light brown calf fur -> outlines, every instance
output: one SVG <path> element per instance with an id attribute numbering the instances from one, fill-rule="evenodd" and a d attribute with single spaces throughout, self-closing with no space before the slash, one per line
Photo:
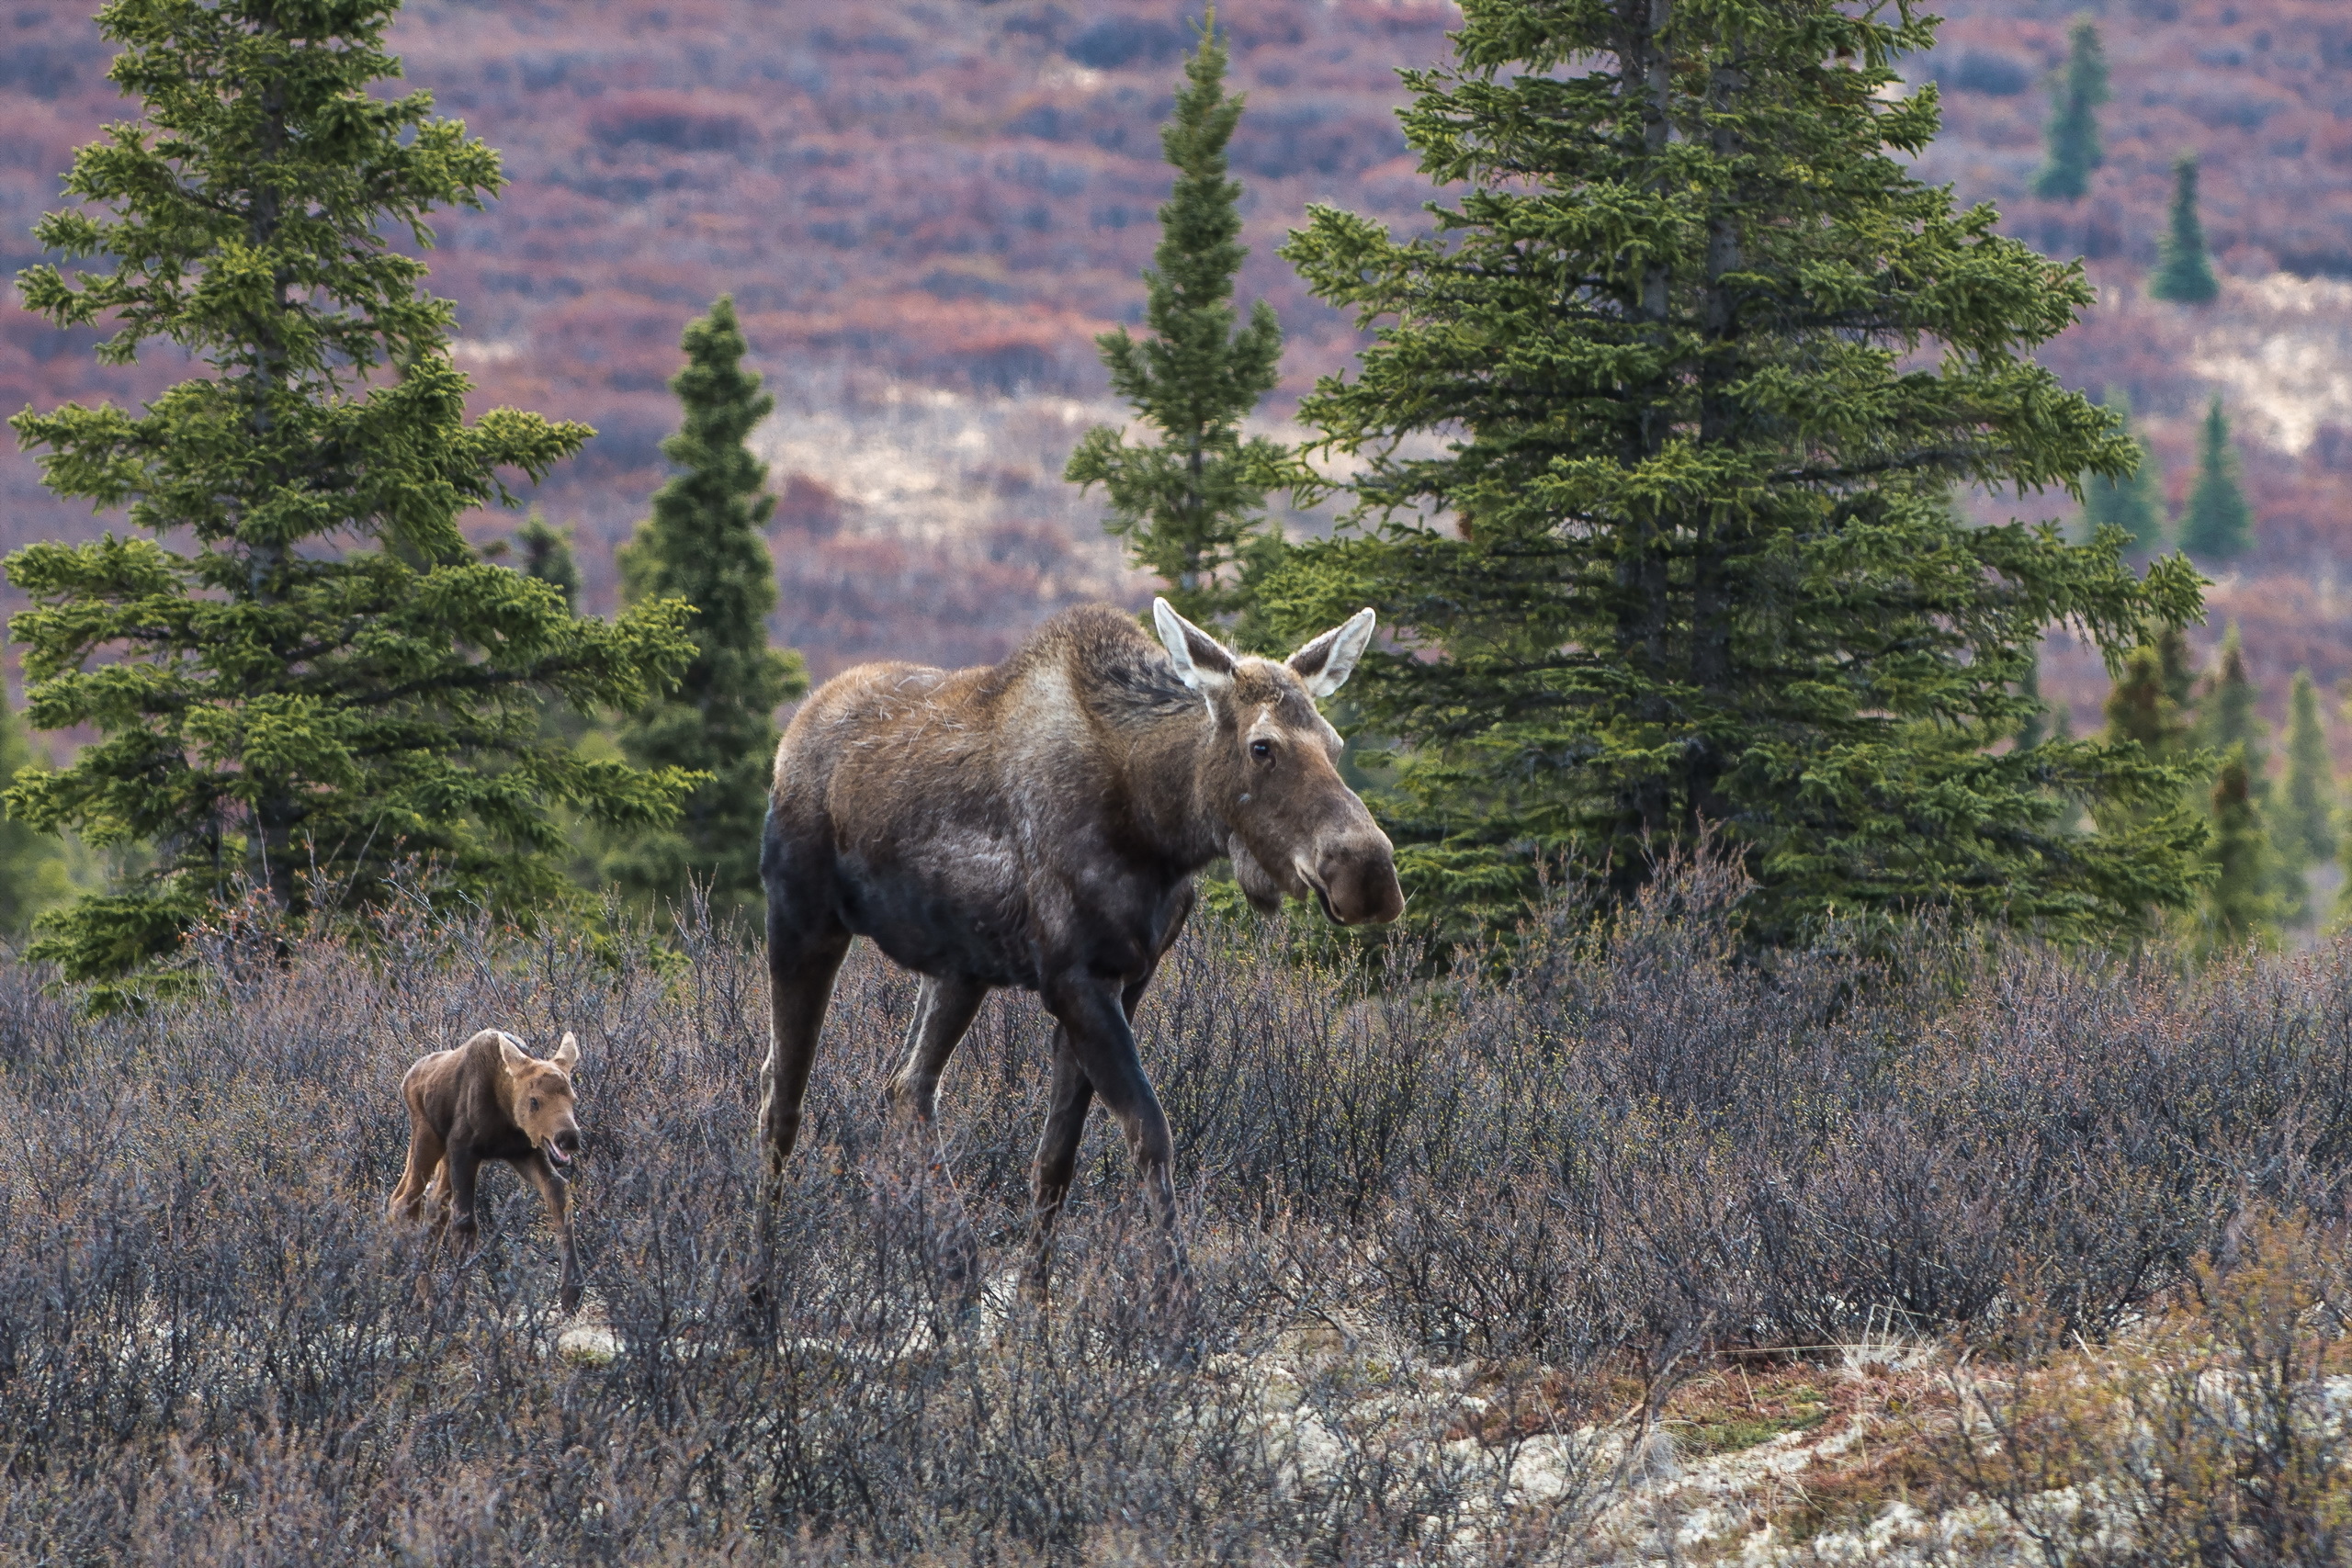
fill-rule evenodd
<path id="1" fill-rule="evenodd" d="M 1034 989 L 1056 1020 L 1050 1109 L 1034 1168 L 1033 1292 L 1044 1289 L 1052 1224 L 1069 1189 L 1091 1100 L 1099 1096 L 1120 1122 L 1178 1267 L 1168 1124 L 1137 1057 L 1130 1023 L 1148 984 L 1193 905 L 1193 874 L 1223 856 L 1259 908 L 1310 896 L 1339 923 L 1393 920 L 1404 908 L 1389 841 L 1336 770 L 1341 740 L 1315 707 L 1344 681 L 1373 634 L 1368 609 L 1279 661 L 1234 654 L 1159 601 L 1155 606 L 1159 644 L 1121 611 L 1088 605 L 1052 618 L 1002 664 L 952 672 L 904 664 L 865 665 L 829 681 L 796 715 L 779 748 L 762 855 L 773 1000 L 772 1047 L 762 1075 L 761 1134 L 773 1186 L 797 1138 L 802 1100 L 837 969 L 855 934 L 923 977 L 905 1063 L 890 1083 L 891 1099 L 926 1121 L 946 1061 L 992 987 Z"/>
<path id="2" fill-rule="evenodd" d="M 560 1297 L 564 1312 L 576 1310 L 581 1292 L 580 1271 L 567 1203 L 567 1181 L 557 1167 L 570 1164 L 581 1144 L 571 1074 L 580 1057 L 577 1039 L 568 1032 L 551 1059 L 531 1058 L 512 1037 L 497 1030 L 484 1030 L 459 1047 L 425 1055 L 408 1070 L 401 1088 L 413 1126 L 406 1168 L 389 1202 L 389 1215 L 394 1223 L 416 1224 L 430 1202 L 435 1231 L 453 1226 L 460 1251 L 470 1251 L 478 1235 L 475 1209 L 477 1170 L 484 1159 L 504 1160 L 538 1188 L 560 1238 L 563 1257 Z"/>

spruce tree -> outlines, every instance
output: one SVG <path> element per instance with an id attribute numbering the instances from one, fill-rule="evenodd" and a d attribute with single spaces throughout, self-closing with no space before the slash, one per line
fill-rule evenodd
<path id="1" fill-rule="evenodd" d="M 2283 860 L 2298 869 L 2335 857 L 2337 846 L 2335 816 L 2335 787 L 2333 760 L 2320 716 L 2316 688 L 2309 670 L 2298 670 L 2292 682 L 2286 747 L 2287 767 L 2281 800 L 2278 804 L 2275 837 Z"/>
<path id="2" fill-rule="evenodd" d="M 2202 671 L 2183 628 L 2176 625 L 2162 628 L 2154 643 L 2164 692 L 2180 711 L 2186 715 L 2194 708 L 2196 691 L 2202 678 Z"/>
<path id="3" fill-rule="evenodd" d="M 2236 759 L 2245 770 L 2244 792 L 2250 821 L 2265 834 L 2266 844 L 2275 845 L 2279 834 L 2271 815 L 2275 791 L 2268 774 L 2267 726 L 2259 716 L 2260 693 L 2251 677 L 2238 625 L 2228 626 L 2194 728 L 2194 737 L 2210 759 Z M 2271 923 L 2299 923 L 2310 898 L 2301 861 L 2269 849 L 2246 865 L 2258 865 Z M 2223 825 L 2217 815 L 2212 829 L 2218 835 Z M 2209 888 L 2208 902 L 2224 895 Z"/>
<path id="4" fill-rule="evenodd" d="M 2162 648 L 2143 643 L 2124 657 L 2102 709 L 2106 722 L 2099 742 L 2110 750 L 2136 757 L 2145 762 L 2175 770 L 2181 787 L 2170 795 L 2154 793 L 2137 799 L 2111 800 L 2097 804 L 2092 813 L 2104 832 L 2119 836 L 2162 823 L 2177 832 L 2187 832 L 2187 783 L 2195 759 L 2189 743 L 2192 723 L 2177 693 Z"/>
<path id="5" fill-rule="evenodd" d="M 568 610 L 577 611 L 581 583 L 569 530 L 559 530 L 548 525 L 537 507 L 531 510 L 516 536 L 521 560 L 520 569 L 526 575 L 557 589 Z"/>
<path id="6" fill-rule="evenodd" d="M 775 569 L 763 533 L 775 500 L 764 492 L 766 468 L 747 447 L 746 439 L 775 406 L 759 376 L 741 364 L 748 349 L 729 297 L 722 297 L 683 333 L 687 363 L 670 383 L 684 409 L 681 432 L 662 442 L 662 453 L 679 470 L 654 495 L 650 514 L 619 553 L 624 595 L 632 604 L 675 597 L 693 605 L 693 655 L 675 691 L 637 710 L 619 732 L 621 748 L 639 766 L 692 770 L 707 776 L 688 795 L 675 828 L 635 834 L 607 863 L 607 872 L 624 889 L 643 899 L 682 898 L 691 877 L 707 883 L 718 908 L 746 909 L 758 898 L 760 838 L 778 733 L 775 710 L 807 688 L 799 657 L 770 648 L 765 619 L 777 601 Z"/>
<path id="7" fill-rule="evenodd" d="M 2205 303 L 2217 297 L 2221 288 L 2211 267 L 2199 210 L 2199 160 L 2195 154 L 2183 154 L 2175 164 L 2175 186 L 2169 208 L 2167 233 L 2160 240 L 2158 266 L 2149 284 L 2149 295 L 2158 299 L 2185 303 Z"/>
<path id="8" fill-rule="evenodd" d="M 2198 712 L 2194 736 L 2199 744 L 2220 755 L 2235 751 L 2245 763 L 2256 799 L 2267 794 L 2267 727 L 2258 714 L 2260 693 L 2251 678 L 2237 622 L 2228 623 L 2205 697 Z"/>
<path id="9" fill-rule="evenodd" d="M 2224 754 L 2211 796 L 2211 833 L 2205 853 L 2211 878 L 2205 896 L 2200 948 L 2206 956 L 2233 953 L 2251 945 L 2274 946 L 2285 908 L 2280 898 L 2275 860 L 2253 795 L 2249 761 L 2234 748 Z"/>
<path id="10" fill-rule="evenodd" d="M 1283 337 L 1272 307 L 1261 299 L 1237 331 L 1233 280 L 1248 253 L 1239 242 L 1241 186 L 1228 179 L 1226 148 L 1245 105 L 1223 91 L 1227 52 L 1210 7 L 1161 139 L 1167 162 L 1177 170 L 1170 197 L 1158 211 L 1162 231 L 1146 282 L 1148 338 L 1139 344 L 1122 327 L 1096 339 L 1114 389 L 1158 434 L 1155 442 L 1129 446 L 1112 425 L 1089 429 L 1067 464 L 1065 479 L 1084 488 L 1102 483 L 1110 506 L 1105 529 L 1126 541 L 1133 564 L 1158 574 L 1179 612 L 1200 624 L 1233 623 L 1244 647 L 1264 640 L 1245 612 L 1254 598 L 1253 585 L 1281 555 L 1282 536 L 1262 519 L 1266 492 L 1298 478 L 1287 450 L 1265 437 L 1242 438 L 1239 423 L 1278 382 Z"/>
<path id="11" fill-rule="evenodd" d="M 1284 250 L 1318 298 L 1383 325 L 1354 377 L 1323 380 L 1302 411 L 1328 450 L 1360 460 L 1347 529 L 1329 543 L 1297 547 L 1268 596 L 1290 628 L 1372 603 L 1396 642 L 1365 660 L 1351 688 L 1372 728 L 1406 745 L 1388 825 L 1414 886 L 1475 918 L 1505 919 L 1550 858 L 1607 865 L 1610 891 L 1630 894 L 1659 852 L 1717 830 L 1759 877 L 1752 931 L 1777 941 L 1826 916 L 1936 908 L 2080 937 L 2133 926 L 2194 891 L 2193 826 L 2069 835 L 2063 803 L 2179 796 L 2181 778 L 2133 750 L 2072 741 L 2004 750 L 2030 705 L 2016 688 L 2043 626 L 2069 620 L 2115 660 L 2149 635 L 2199 614 L 2199 584 L 2184 563 L 2158 561 L 2143 581 L 2123 565 L 2117 534 L 2073 547 L 2045 525 L 1967 526 L 1947 502 L 1955 484 L 2068 487 L 2085 469 L 2120 477 L 2137 458 L 2107 415 L 2031 362 L 2091 298 L 2078 266 L 2050 263 L 1908 171 L 1939 123 L 1933 87 L 1899 96 L 1890 61 L 1933 42 L 1927 19 L 1820 0 L 1738 8 L 1467 0 L 1452 68 L 1409 73 L 1406 133 L 1430 175 L 1463 192 L 1435 210 L 1438 234 L 1400 243 L 1370 220 L 1319 206 Z"/>
<path id="12" fill-rule="evenodd" d="M 507 541 L 495 541 L 482 552 L 488 558 L 503 559 L 509 552 L 520 555 L 516 570 L 536 581 L 548 584 L 560 593 L 568 611 L 577 613 L 581 584 L 569 528 L 560 530 L 548 525 L 537 507 L 532 507 L 510 547 Z M 597 726 L 596 716 L 574 705 L 549 694 L 540 699 L 542 736 L 577 747 Z M 583 825 L 574 814 L 562 813 L 567 839 L 578 840 Z M 619 755 L 616 748 L 606 748 L 605 757 Z M 594 875 L 582 879 L 591 886 L 598 884 Z M 579 852 L 575 844 L 574 869 L 578 870 Z"/>
<path id="13" fill-rule="evenodd" d="M 431 856 L 463 894 L 517 915 L 560 896 L 559 807 L 615 823 L 659 821 L 673 812 L 686 779 L 584 760 L 539 736 L 537 697 L 634 705 L 684 661 L 684 605 L 651 602 L 614 626 L 571 616 L 556 590 L 479 559 L 456 527 L 461 511 L 509 500 L 500 468 L 538 479 L 592 433 L 508 409 L 465 419 L 466 382 L 447 352 L 453 308 L 420 291 L 424 265 L 392 243 L 430 244 L 427 213 L 450 202 L 477 207 L 501 185 L 496 153 L 432 110 L 429 95 L 374 96 L 399 65 L 382 48 L 392 1 L 112 0 L 98 16 L 102 34 L 122 47 L 109 75 L 144 111 L 78 152 L 65 186 L 81 206 L 40 221 L 40 245 L 105 270 L 34 265 L 17 279 L 28 307 L 60 325 L 112 325 L 100 357 L 121 363 L 161 338 L 199 368 L 140 412 L 71 404 L 12 421 L 55 493 L 127 508 L 133 536 L 21 548 L 6 568 L 32 607 L 15 615 L 36 726 L 98 732 L 70 768 L 21 772 L 6 799 L 12 815 L 41 830 L 75 827 L 92 842 L 151 845 L 150 865 L 127 886 L 52 917 L 35 950 L 77 978 L 119 975 L 171 947 L 209 902 L 252 886 L 289 913 L 306 908 L 315 874 L 364 899 L 396 857 Z"/>
<path id="14" fill-rule="evenodd" d="M 2181 525 L 2180 546 L 2194 556 L 2222 562 L 2244 553 L 2254 544 L 2254 520 L 2240 482 L 2238 459 L 2220 397 L 2213 397 L 2200 431 L 2199 468 Z"/>
<path id="15" fill-rule="evenodd" d="M 2084 479 L 2084 520 L 2093 534 L 2100 527 L 2112 525 L 2122 532 L 2126 555 L 2145 557 L 2162 547 L 2166 522 L 2166 507 L 2160 464 L 2149 444 L 2134 428 L 2128 395 L 2120 388 L 2109 388 L 2103 404 L 2118 416 L 2121 433 L 2137 453 L 2136 464 L 2129 475 L 2115 479 L 2094 473 Z"/>
<path id="16" fill-rule="evenodd" d="M 2050 708 L 2043 697 L 2041 687 L 2041 669 L 2038 644 L 2030 655 L 2024 672 L 2017 683 L 2018 694 L 2028 706 L 2017 730 L 2016 744 L 2020 750 L 2041 744 L 2051 733 Z"/>
<path id="17" fill-rule="evenodd" d="M 2091 172 L 2104 163 L 2097 111 L 2109 98 L 2109 76 L 2098 29 L 2089 17 L 2078 17 L 2071 28 L 2069 56 L 2064 74 L 2053 86 L 2052 111 L 2046 129 L 2046 158 L 2031 183 L 2034 196 L 2075 201 L 2086 194 Z"/>
<path id="18" fill-rule="evenodd" d="M 0 934 L 15 937 L 28 931 L 36 917 L 69 900 L 74 895 L 65 844 L 55 833 L 43 831 L 11 817 L 0 817 Z M 0 690 L 0 781 L 6 781 L 34 762 L 33 751 L 22 720 Z"/>

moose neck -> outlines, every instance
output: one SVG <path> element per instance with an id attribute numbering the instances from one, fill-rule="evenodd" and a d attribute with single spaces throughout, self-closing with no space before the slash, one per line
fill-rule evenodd
<path id="1" fill-rule="evenodd" d="M 1212 758 L 1224 739 L 1224 726 L 1204 701 L 1196 697 L 1181 711 L 1158 710 L 1122 728 L 1126 750 L 1123 768 L 1133 821 L 1151 847 L 1187 875 L 1227 853 L 1229 829 L 1213 784 Z"/>

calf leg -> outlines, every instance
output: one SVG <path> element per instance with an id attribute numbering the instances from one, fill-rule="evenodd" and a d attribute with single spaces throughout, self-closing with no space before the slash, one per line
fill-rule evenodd
<path id="1" fill-rule="evenodd" d="M 472 1252 L 478 1240 L 478 1222 L 476 1213 L 476 1180 L 481 1158 L 471 1146 L 451 1146 L 447 1151 L 445 1176 L 455 1248 L 461 1257 Z"/>
<path id="2" fill-rule="evenodd" d="M 568 1210 L 568 1182 L 537 1148 L 516 1164 L 516 1168 L 539 1190 L 560 1238 L 563 1263 L 558 1293 L 561 1310 L 568 1315 L 577 1311 L 582 1287 L 574 1235 Z"/>
<path id="3" fill-rule="evenodd" d="M 965 978 L 934 979 L 926 976 L 921 984 L 915 1018 L 909 1032 L 907 1058 L 887 1086 L 887 1097 L 893 1108 L 910 1112 L 919 1123 L 928 1124 L 933 1116 L 938 1081 L 953 1051 L 968 1030 L 989 987 Z"/>
<path id="4" fill-rule="evenodd" d="M 388 1203 L 388 1218 L 394 1224 L 413 1225 L 421 1220 L 428 1189 L 445 1156 L 443 1142 L 427 1125 L 413 1118 L 412 1135 L 405 1168 Z"/>

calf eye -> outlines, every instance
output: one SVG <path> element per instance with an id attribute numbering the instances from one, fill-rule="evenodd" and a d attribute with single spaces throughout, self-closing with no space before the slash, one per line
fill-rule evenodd
<path id="1" fill-rule="evenodd" d="M 1269 741 L 1262 739 L 1251 741 L 1250 748 L 1250 753 L 1255 760 L 1263 761 L 1271 759 L 1272 752 L 1272 747 Z"/>
<path id="2" fill-rule="evenodd" d="M 537 1111 L 540 1108 L 540 1099 L 535 1096 L 529 1099 L 529 1111 Z"/>

